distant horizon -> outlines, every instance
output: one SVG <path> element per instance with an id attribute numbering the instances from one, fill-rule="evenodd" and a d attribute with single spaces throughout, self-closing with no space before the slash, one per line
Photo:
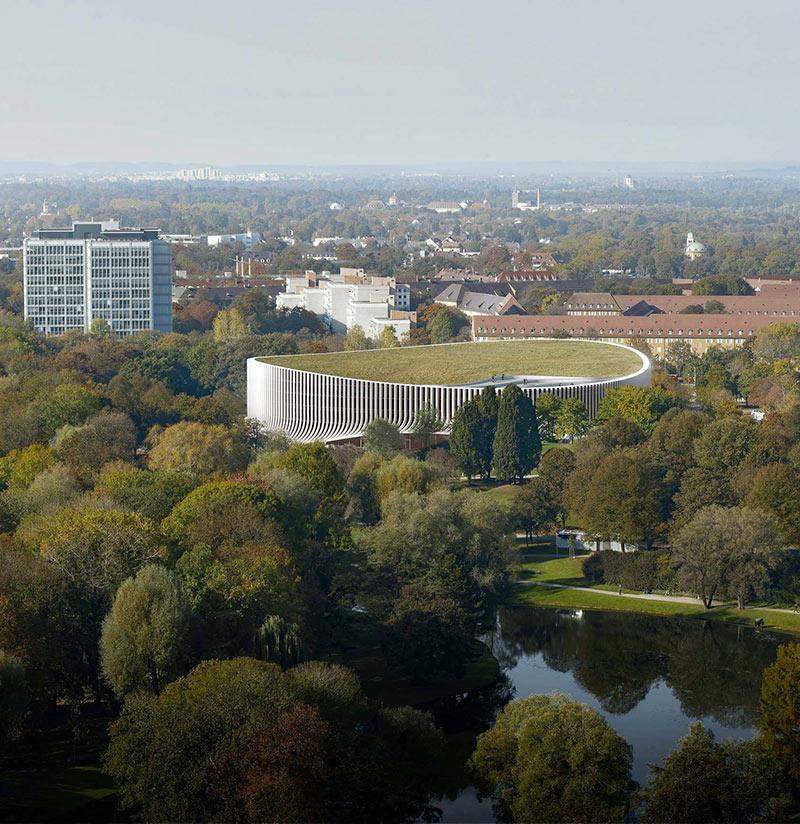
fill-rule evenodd
<path id="1" fill-rule="evenodd" d="M 375 169 L 401 172 L 419 170 L 495 169 L 499 172 L 532 169 L 563 171 L 587 170 L 617 174 L 627 171 L 644 170 L 652 172 L 682 170 L 704 170 L 717 172 L 729 169 L 771 170 L 800 169 L 800 157 L 794 160 L 756 160 L 746 159 L 725 161 L 713 160 L 599 160 L 583 159 L 547 160 L 450 160 L 363 162 L 282 162 L 256 161 L 220 163 L 208 160 L 195 161 L 100 159 L 89 159 L 66 161 L 35 159 L 0 160 L 0 172 L 21 173 L 36 169 L 108 169 L 145 171 L 175 171 L 208 168 L 229 172 L 246 171 L 296 170 L 300 169 L 317 170 Z"/>

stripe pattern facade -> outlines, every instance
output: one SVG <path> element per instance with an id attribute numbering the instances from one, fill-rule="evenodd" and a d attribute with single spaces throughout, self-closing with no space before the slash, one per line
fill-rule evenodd
<path id="1" fill-rule="evenodd" d="M 429 403 L 437 409 L 444 424 L 441 434 L 449 432 L 456 409 L 481 393 L 483 386 L 467 385 L 436 385 L 406 384 L 337 376 L 295 369 L 250 358 L 247 362 L 248 417 L 256 419 L 269 431 L 284 432 L 292 441 L 303 442 L 321 441 L 331 442 L 360 438 L 369 422 L 375 418 L 382 418 L 397 426 L 403 434 L 411 433 L 417 412 Z M 577 398 L 583 402 L 591 419 L 596 415 L 600 400 L 608 389 L 626 384 L 649 386 L 651 363 L 644 354 L 632 349 L 641 358 L 642 366 L 637 372 L 623 377 L 592 381 L 579 379 L 552 378 L 554 383 L 538 382 L 534 385 L 517 384 L 534 402 L 541 393 L 549 392 L 562 399 Z"/>

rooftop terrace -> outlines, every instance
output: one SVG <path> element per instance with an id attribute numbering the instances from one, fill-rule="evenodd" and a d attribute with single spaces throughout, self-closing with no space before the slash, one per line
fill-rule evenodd
<path id="1" fill-rule="evenodd" d="M 507 382 L 510 375 L 517 382 L 535 382 L 538 378 L 552 376 L 594 379 L 621 377 L 637 372 L 642 366 L 640 357 L 633 351 L 601 342 L 569 340 L 536 340 L 465 343 L 332 353 L 265 357 L 258 359 L 264 362 L 295 369 L 339 376 L 397 383 L 455 385 L 489 382 L 494 375 L 498 385 Z"/>

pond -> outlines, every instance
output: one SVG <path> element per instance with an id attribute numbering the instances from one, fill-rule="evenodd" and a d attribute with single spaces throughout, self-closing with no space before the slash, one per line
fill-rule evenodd
<path id="1" fill-rule="evenodd" d="M 761 631 L 709 621 L 676 619 L 620 613 L 514 607 L 500 610 L 495 633 L 485 639 L 501 665 L 504 677 L 497 686 L 437 702 L 429 707 L 449 737 L 444 794 L 432 803 L 442 811 L 442 822 L 485 822 L 494 820 L 490 801 L 479 801 L 463 765 L 474 747 L 475 736 L 488 727 L 505 701 L 535 694 L 562 692 L 596 709 L 633 748 L 633 779 L 646 784 L 651 763 L 660 763 L 687 732 L 692 721 L 700 720 L 721 739 L 751 737 L 757 723 L 760 685 L 763 669 L 774 661 L 777 648 L 786 638 Z"/>

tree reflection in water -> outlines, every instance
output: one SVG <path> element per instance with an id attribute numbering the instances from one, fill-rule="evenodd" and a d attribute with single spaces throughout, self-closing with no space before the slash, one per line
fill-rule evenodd
<path id="1" fill-rule="evenodd" d="M 718 725 L 717 736 L 747 737 L 756 723 L 762 671 L 774 660 L 780 639 L 768 633 L 703 620 L 675 619 L 619 613 L 564 610 L 515 607 L 500 609 L 493 630 L 484 637 L 505 674 L 495 686 L 438 701 L 428 706 L 447 735 L 448 745 L 434 804 L 441 812 L 443 822 L 484 822 L 493 818 L 492 802 L 478 798 L 465 764 L 474 747 L 476 736 L 492 724 L 501 707 L 513 698 L 556 691 L 572 693 L 577 700 L 596 700 L 601 711 L 634 748 L 634 779 L 645 783 L 650 763 L 660 763 L 687 732 L 692 718 Z"/>
<path id="2" fill-rule="evenodd" d="M 710 717 L 729 727 L 749 727 L 756 721 L 762 671 L 774 660 L 779 640 L 770 634 L 708 621 L 679 619 L 606 612 L 584 612 L 578 620 L 574 612 L 514 607 L 501 610 L 499 616 L 500 631 L 487 640 L 504 670 L 512 669 L 522 657 L 540 654 L 547 666 L 557 671 L 571 673 L 579 685 L 596 697 L 604 711 L 616 715 L 628 713 L 642 701 L 654 685 L 662 680 L 674 693 L 688 717 Z"/>

